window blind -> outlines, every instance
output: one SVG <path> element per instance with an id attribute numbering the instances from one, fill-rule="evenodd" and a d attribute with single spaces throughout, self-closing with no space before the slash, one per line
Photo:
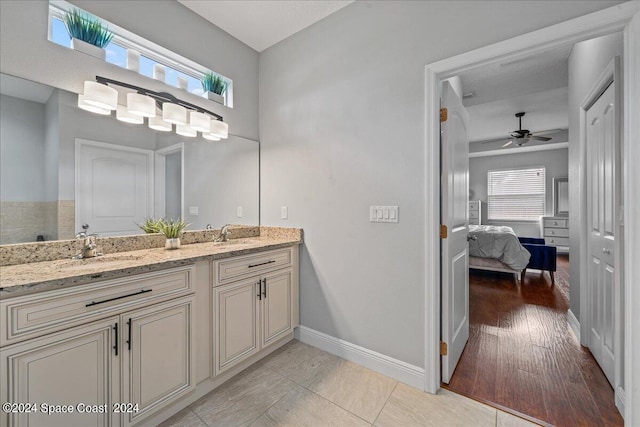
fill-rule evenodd
<path id="1" fill-rule="evenodd" d="M 545 214 L 545 167 L 540 167 L 503 170 L 488 170 L 488 220 L 505 220 L 536 221 Z"/>

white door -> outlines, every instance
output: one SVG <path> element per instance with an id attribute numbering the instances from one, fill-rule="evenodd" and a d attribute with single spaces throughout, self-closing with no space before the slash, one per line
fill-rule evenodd
<path id="1" fill-rule="evenodd" d="M 262 315 L 262 346 L 266 346 L 292 331 L 292 304 L 291 300 L 292 296 L 292 269 L 287 269 L 283 271 L 274 273 L 263 276 L 261 285 L 263 306 Z"/>
<path id="2" fill-rule="evenodd" d="M 118 418 L 111 413 L 111 404 L 118 401 L 119 385 L 119 359 L 116 348 L 116 333 L 118 318 L 113 317 L 93 323 L 6 347 L 0 351 L 0 372 L 3 384 L 0 394 L 1 402 L 29 403 L 37 405 L 37 411 L 19 412 L 10 414 L 2 413 L 0 425 L 44 427 L 100 426 L 104 427 L 120 425 Z M 74 413 L 58 413 L 49 415 L 43 412 L 41 405 L 45 403 L 49 405 L 73 405 Z M 91 405 L 105 405 L 109 410 L 102 413 L 78 413 L 76 405 L 80 403 Z"/>
<path id="3" fill-rule="evenodd" d="M 611 384 L 614 384 L 614 368 L 615 362 L 614 341 L 615 331 L 614 327 L 615 313 L 614 309 L 615 295 L 614 278 L 616 273 L 615 266 L 616 215 L 619 195 L 617 182 L 618 170 L 618 143 L 615 90 L 614 81 L 586 112 L 587 182 L 587 217 L 589 234 L 588 247 L 588 283 L 590 295 L 589 313 L 590 325 L 589 348 Z"/>
<path id="4" fill-rule="evenodd" d="M 446 237 L 441 238 L 441 271 L 442 301 L 441 338 L 444 343 L 441 368 L 442 382 L 449 383 L 469 336 L 469 309 L 468 244 L 467 240 L 468 230 L 468 189 L 469 163 L 467 130 L 468 126 L 468 116 L 460 99 L 448 82 L 443 82 L 442 107 L 446 109 L 446 121 L 441 114 L 441 222 L 446 228 Z"/>
<path id="5" fill-rule="evenodd" d="M 131 412 L 124 411 L 124 426 L 128 426 L 185 395 L 195 389 L 195 355 L 193 315 L 193 296 L 158 305 L 121 315 L 123 359 L 123 394 L 121 402 L 139 404 L 138 408 Z"/>
<path id="6" fill-rule="evenodd" d="M 138 234 L 142 232 L 136 224 L 143 222 L 145 218 L 153 216 L 153 151 L 77 139 L 76 147 L 76 231 L 80 231 L 83 224 L 88 224 L 90 232 L 105 236 L 116 235 Z"/>

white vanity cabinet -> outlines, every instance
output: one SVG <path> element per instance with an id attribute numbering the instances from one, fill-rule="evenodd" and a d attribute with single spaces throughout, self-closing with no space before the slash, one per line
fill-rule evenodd
<path id="1" fill-rule="evenodd" d="M 292 266 L 297 264 L 297 254 L 292 247 L 268 252 L 216 262 L 214 266 L 215 277 L 214 286 L 214 332 L 215 336 L 214 375 L 218 375 L 237 365 L 263 349 L 292 333 L 299 321 L 297 269 Z"/>
<path id="2" fill-rule="evenodd" d="M 2 381 L 0 400 L 6 402 L 69 405 L 74 409 L 72 413 L 48 415 L 39 412 L 3 414 L 2 426 L 127 426 L 137 424 L 152 413 L 177 400 L 195 388 L 194 299 L 191 284 L 193 272 L 192 266 L 172 269 L 54 291 L 3 300 L 0 308 L 3 321 L 3 329 L 7 329 L 0 351 Z M 96 405 L 105 409 L 95 414 L 78 414 L 79 404 Z M 115 408 L 122 411 L 114 413 L 114 404 L 128 404 Z"/>

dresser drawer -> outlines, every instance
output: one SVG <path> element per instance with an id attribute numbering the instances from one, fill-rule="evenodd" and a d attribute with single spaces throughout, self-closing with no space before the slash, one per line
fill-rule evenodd
<path id="1" fill-rule="evenodd" d="M 477 211 L 469 211 L 469 219 L 478 219 L 479 217 L 479 212 Z"/>
<path id="2" fill-rule="evenodd" d="M 479 210 L 479 201 L 470 201 L 469 204 L 469 210 Z"/>
<path id="3" fill-rule="evenodd" d="M 215 262 L 216 280 L 216 285 L 227 283 L 245 277 L 270 271 L 291 265 L 292 261 L 292 248 L 277 250 L 240 257 L 235 257 L 228 260 L 219 261 Z"/>
<path id="4" fill-rule="evenodd" d="M 543 226 L 546 228 L 568 228 L 568 219 L 545 219 L 544 222 Z"/>
<path id="5" fill-rule="evenodd" d="M 545 228 L 544 231 L 545 237 L 569 237 L 569 230 L 566 228 Z"/>
<path id="6" fill-rule="evenodd" d="M 545 236 L 545 244 L 551 246 L 559 246 L 568 247 L 569 245 L 569 238 L 565 237 L 553 237 Z"/>
<path id="7" fill-rule="evenodd" d="M 193 267 L 191 266 L 137 275 L 130 277 L 77 286 L 73 288 L 7 299 L 0 301 L 0 311 L 2 322 L 0 330 L 0 346 L 4 346 L 15 342 L 61 330 L 101 318 L 132 307 L 192 293 Z"/>

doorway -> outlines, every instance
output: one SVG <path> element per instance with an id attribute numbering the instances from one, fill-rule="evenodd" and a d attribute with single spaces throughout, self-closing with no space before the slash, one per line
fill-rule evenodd
<path id="1" fill-rule="evenodd" d="M 592 37 L 625 29 L 625 53 L 630 53 L 629 47 L 637 46 L 640 40 L 637 28 L 640 18 L 633 15 L 638 11 L 631 6 L 626 9 L 622 8 L 610 9 L 560 24 L 532 33 L 432 64 L 426 67 L 426 123 L 427 127 L 426 144 L 427 148 L 425 162 L 427 167 L 426 184 L 427 192 L 426 196 L 427 212 L 426 224 L 427 236 L 425 271 L 426 281 L 425 303 L 426 311 L 425 321 L 427 336 L 425 344 L 426 390 L 434 393 L 439 388 L 440 376 L 439 338 L 440 334 L 440 274 L 439 261 L 440 257 L 439 222 L 439 193 L 432 190 L 439 187 L 440 166 L 438 114 L 439 110 L 440 82 L 461 72 L 480 65 L 518 58 L 541 52 L 552 47 L 582 41 Z M 625 99 L 626 117 L 640 117 L 639 100 Z M 640 73 L 637 62 L 625 60 L 625 75 L 638 77 Z M 623 407 L 627 420 L 633 419 L 633 405 L 639 397 L 631 397 L 627 394 L 629 402 Z M 630 132 L 624 132 L 623 145 L 626 153 L 637 152 L 638 148 L 632 146 Z M 638 254 L 638 245 L 625 242 L 625 258 Z M 624 383 L 629 389 L 632 385 L 632 365 L 626 364 Z M 625 200 L 634 207 L 637 199 L 630 191 L 629 185 L 625 185 Z M 637 94 L 638 88 L 628 85 L 634 78 L 626 78 L 626 94 Z M 634 220 L 627 205 L 625 209 L 626 227 Z M 626 361 L 631 362 L 631 341 L 627 340 Z M 625 278 L 629 284 L 629 272 L 637 267 L 625 265 Z M 625 323 L 630 324 L 637 323 L 626 310 Z M 633 304 L 629 287 L 625 286 L 628 304 Z M 636 175 L 626 175 L 627 179 Z"/>

